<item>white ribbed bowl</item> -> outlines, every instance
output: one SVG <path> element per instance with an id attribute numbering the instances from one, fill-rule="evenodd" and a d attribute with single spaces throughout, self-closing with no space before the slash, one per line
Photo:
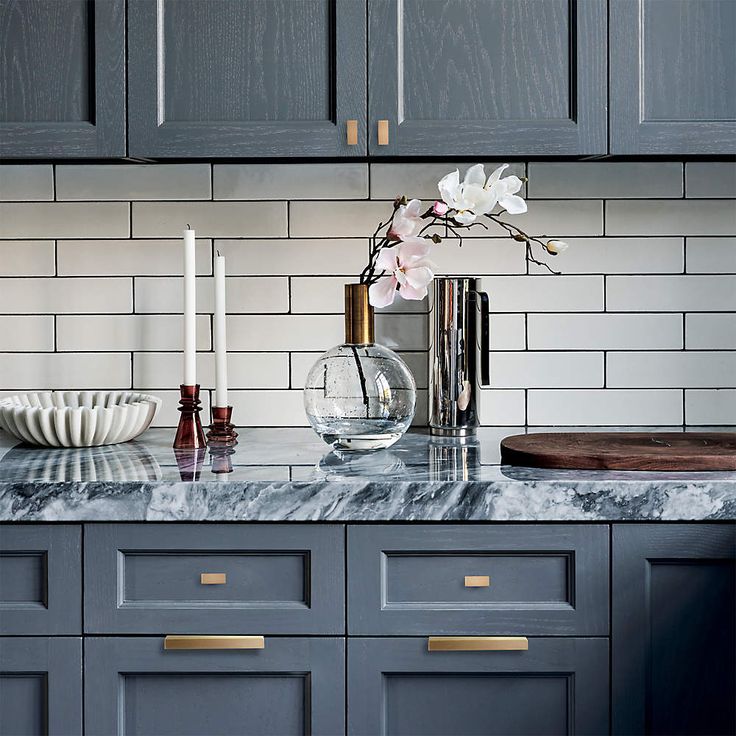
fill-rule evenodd
<path id="1" fill-rule="evenodd" d="M 52 392 L 26 393 L 0 399 L 0 427 L 24 442 L 36 445 L 55 447 L 85 447 L 114 444 L 128 441 L 138 436 L 148 428 L 155 417 L 162 403 L 161 399 L 151 395 L 126 391 L 58 391 Z"/>

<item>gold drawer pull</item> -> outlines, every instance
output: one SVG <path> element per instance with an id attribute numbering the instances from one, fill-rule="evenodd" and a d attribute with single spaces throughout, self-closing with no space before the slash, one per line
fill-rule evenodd
<path id="1" fill-rule="evenodd" d="M 265 649 L 265 641 L 263 636 L 211 636 L 189 635 L 167 635 L 164 640 L 164 650 L 221 650 L 244 649 Z"/>
<path id="2" fill-rule="evenodd" d="M 205 585 L 224 585 L 227 581 L 227 577 L 226 573 L 201 573 L 200 578 L 200 584 Z"/>
<path id="3" fill-rule="evenodd" d="M 499 636 L 479 637 L 449 637 L 433 636 L 428 638 L 428 651 L 528 651 L 528 639 L 524 637 Z"/>
<path id="4" fill-rule="evenodd" d="M 479 575 L 473 575 L 469 576 L 464 576 L 464 587 L 489 587 L 490 583 L 490 580 L 489 576 Z"/>
<path id="5" fill-rule="evenodd" d="M 353 146 L 358 144 L 358 120 L 347 120 L 347 145 Z"/>
<path id="6" fill-rule="evenodd" d="M 378 145 L 383 146 L 389 144 L 389 120 L 378 120 Z"/>

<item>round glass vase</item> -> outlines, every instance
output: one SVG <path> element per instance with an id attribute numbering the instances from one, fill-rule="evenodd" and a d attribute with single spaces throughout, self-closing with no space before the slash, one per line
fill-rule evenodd
<path id="1" fill-rule="evenodd" d="M 305 384 L 304 399 L 305 410 L 311 426 L 322 439 L 336 449 L 360 451 L 380 450 L 393 445 L 408 429 L 414 416 L 416 401 L 416 385 L 410 370 L 401 358 L 391 350 L 374 342 L 374 315 L 368 301 L 368 287 L 362 284 L 345 286 L 345 318 L 346 340 L 322 355 L 310 370 Z"/>

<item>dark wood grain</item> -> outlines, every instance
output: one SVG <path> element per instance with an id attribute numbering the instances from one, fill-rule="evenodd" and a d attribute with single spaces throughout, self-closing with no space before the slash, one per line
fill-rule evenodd
<path id="1" fill-rule="evenodd" d="M 501 441 L 501 460 L 503 464 L 531 467 L 577 469 L 659 470 L 667 471 L 736 470 L 736 433 L 714 433 L 696 432 L 688 433 L 596 432 L 590 433 L 544 433 L 510 436 Z"/>

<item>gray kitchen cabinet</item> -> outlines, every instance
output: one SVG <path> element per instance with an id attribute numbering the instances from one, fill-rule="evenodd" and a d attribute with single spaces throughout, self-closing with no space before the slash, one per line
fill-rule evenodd
<path id="1" fill-rule="evenodd" d="M 125 27 L 124 0 L 0 0 L 0 156 L 7 158 L 24 158 L 123 157 L 126 151 L 125 88 Z"/>
<path id="2" fill-rule="evenodd" d="M 302 734 L 317 736 L 338 736 L 344 733 L 344 640 L 333 638 L 266 638 L 264 648 L 251 650 L 164 650 L 161 638 L 105 638 L 89 637 L 85 644 L 85 732 L 99 736 L 294 736 Z"/>
<path id="3" fill-rule="evenodd" d="M 611 154 L 707 154 L 720 155 L 736 153 L 736 5 L 733 0 L 616 0 L 610 3 L 610 106 Z"/>
<path id="4" fill-rule="evenodd" d="M 736 526 L 696 524 L 646 524 L 642 525 L 613 525 L 612 695 L 614 735 L 643 734 L 675 736 L 679 734 L 732 734 L 736 732 L 736 544 Z"/>
<path id="5" fill-rule="evenodd" d="M 129 153 L 137 157 L 210 157 L 353 156 L 366 154 L 366 89 L 365 78 L 366 32 L 365 0 L 216 0 L 128 0 L 129 60 Z M 356 121 L 356 142 L 348 143 L 348 123 Z"/>
<path id="6" fill-rule="evenodd" d="M 603 0 L 368 0 L 369 22 L 369 148 L 371 155 L 406 156 L 439 155 L 554 155 L 605 154 L 607 150 L 607 3 Z M 379 137 L 380 120 L 384 121 L 383 137 Z"/>
<path id="7" fill-rule="evenodd" d="M 4 736 L 82 736 L 82 639 L 67 637 L 2 637 L 0 641 L 0 733 Z"/>
<path id="8" fill-rule="evenodd" d="M 429 651 L 426 638 L 352 638 L 348 645 L 348 733 L 352 736 L 525 736 L 586 735 L 608 734 L 608 644 L 606 639 L 529 638 L 527 651 Z"/>

